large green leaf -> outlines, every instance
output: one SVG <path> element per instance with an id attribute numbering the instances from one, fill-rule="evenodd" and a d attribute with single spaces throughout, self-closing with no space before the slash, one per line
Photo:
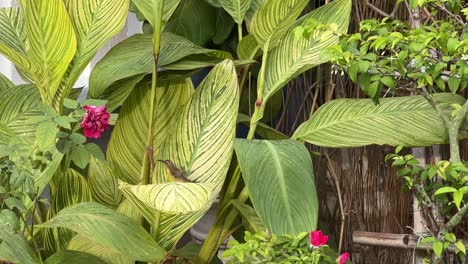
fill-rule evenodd
<path id="1" fill-rule="evenodd" d="M 134 264 L 136 261 L 131 259 L 119 252 L 103 246 L 93 241 L 87 239 L 77 234 L 69 243 L 68 250 L 72 250 L 76 251 L 85 252 L 88 254 L 98 257 L 104 261 L 108 264 Z"/>
<path id="2" fill-rule="evenodd" d="M 117 181 L 117 177 L 113 173 L 113 169 L 108 163 L 100 161 L 94 158 L 91 158 L 89 167 L 88 176 L 89 183 L 93 200 L 112 208 L 117 208 L 120 203 L 122 199 L 122 193 L 118 190 Z"/>
<path id="3" fill-rule="evenodd" d="M 70 229 L 79 234 L 85 238 L 117 251 L 128 256 L 133 259 L 141 261 L 153 261 L 163 259 L 166 253 L 138 223 L 127 217 L 116 213 L 115 211 L 97 203 L 82 203 L 65 208 L 56 215 L 56 216 L 45 223 L 38 226 L 41 227 L 61 227 Z"/>
<path id="4" fill-rule="evenodd" d="M 136 184 L 140 182 L 140 176 L 143 162 L 143 158 L 146 151 L 146 140 L 149 123 L 148 118 L 150 110 L 151 96 L 151 84 L 148 82 L 142 82 L 132 93 L 124 103 L 113 131 L 107 152 L 107 156 L 114 169 L 115 176 L 132 184 Z M 181 107 L 189 101 L 194 89 L 190 79 L 178 80 L 160 81 L 157 87 L 157 105 L 155 108 L 155 134 L 153 146 L 155 158 L 159 152 L 161 144 L 172 131 L 174 128 L 169 125 L 175 114 Z"/>
<path id="5" fill-rule="evenodd" d="M 250 6 L 252 2 L 252 0 L 219 0 L 219 2 L 222 6 L 234 19 L 236 23 L 241 24 L 242 24 L 244 17 L 246 13 L 250 8 Z"/>
<path id="6" fill-rule="evenodd" d="M 160 227 L 155 234 L 157 240 L 166 248 L 172 248 L 185 231 L 198 221 L 209 208 L 218 194 L 225 179 L 231 157 L 238 105 L 238 83 L 234 64 L 229 59 L 214 67 L 197 89 L 190 101 L 174 118 L 172 125 L 172 132 L 168 137 L 158 159 L 173 161 L 176 166 L 186 171 L 190 180 L 200 184 L 212 184 L 214 187 L 203 210 L 198 211 L 193 214 L 179 215 L 160 213 Z M 158 164 L 153 181 L 154 185 L 170 181 L 172 177 L 166 167 Z"/>
<path id="7" fill-rule="evenodd" d="M 289 30 L 303 10 L 307 5 L 309 1 L 307 0 L 270 0 L 268 1 L 264 1 L 259 7 L 252 19 L 250 26 L 250 33 L 254 35 L 257 41 L 262 48 L 268 41 L 270 49 L 278 44 L 279 39 Z"/>
<path id="8" fill-rule="evenodd" d="M 66 251 L 62 251 L 58 252 L 50 257 L 45 261 L 45 264 L 61 264 L 65 263 L 74 264 L 91 264 L 89 263 L 98 264 L 107 264 L 106 262 L 99 258 L 93 255 L 84 252 L 69 250 L 64 250 Z"/>
<path id="9" fill-rule="evenodd" d="M 303 144 L 293 140 L 270 141 L 264 140 L 239 140 L 235 141 L 235 149 L 239 164 L 254 207 L 265 226 L 275 234 L 293 234 L 315 230 L 317 226 L 318 212 L 318 206 L 317 197 L 312 169 L 312 162 L 308 151 Z"/>
<path id="10" fill-rule="evenodd" d="M 96 99 L 107 100 L 107 112 L 113 112 L 117 108 L 121 106 L 126 99 L 131 93 L 139 81 L 140 81 L 144 78 L 145 74 L 137 75 L 123 79 L 117 81 L 108 87 L 103 94 L 102 94 Z"/>
<path id="11" fill-rule="evenodd" d="M 116 81 L 137 75 L 149 73 L 152 71 L 153 65 L 152 35 L 137 34 L 123 41 L 114 47 L 95 67 L 90 77 L 90 95 L 94 98 L 98 98 L 105 93 L 109 86 Z M 182 37 L 169 33 L 162 33 L 160 55 L 158 62 L 158 67 L 163 67 L 169 64 L 177 61 L 189 55 L 210 53 L 214 50 L 204 49 L 194 44 Z"/>
<path id="12" fill-rule="evenodd" d="M 57 99 L 69 93 L 81 73 L 101 47 L 110 39 L 119 33 L 125 24 L 128 12 L 129 0 L 64 0 L 66 6 L 76 33 L 77 43 L 77 50 L 70 69 L 67 75 L 67 78 L 59 93 L 56 94 Z"/>
<path id="13" fill-rule="evenodd" d="M 21 135 L 21 137 L 31 142 L 33 142 L 38 124 L 47 119 L 41 111 L 40 112 L 38 107 L 41 102 L 40 95 L 33 85 L 22 85 L 0 92 L 0 124 L 4 125 L 13 133 L 17 135 Z"/>
<path id="14" fill-rule="evenodd" d="M 375 144 L 382 145 L 386 144 L 395 146 L 399 145 L 408 146 L 428 146 L 447 142 L 447 136 L 443 122 L 425 98 L 421 96 L 408 96 L 380 99 L 378 106 L 370 99 L 342 99 L 334 100 L 324 105 L 313 115 L 311 119 L 300 126 L 294 134 L 293 138 L 305 141 L 317 145 L 329 147 L 354 147 Z M 450 94 L 435 94 L 434 99 L 445 111 L 450 112 L 451 104 L 456 103 L 463 104 L 465 100 L 462 96 Z"/>
<path id="15" fill-rule="evenodd" d="M 56 213 L 69 206 L 92 201 L 91 193 L 86 178 L 78 172 L 70 168 L 59 177 L 55 178 L 54 182 L 56 185 L 53 193 L 55 194 L 50 201 L 52 205 L 48 213 L 48 219 L 54 217 Z M 66 249 L 67 245 L 74 235 L 72 231 L 64 228 L 59 227 L 57 228 L 46 229 L 45 242 L 45 247 L 48 252 L 55 252 Z"/>
<path id="16" fill-rule="evenodd" d="M 9 262 L 25 264 L 36 264 L 40 262 L 34 252 L 22 235 L 10 232 L 2 227 L 0 230 L 0 237 L 1 241 L 0 246 L 0 260 L 9 261 Z"/>
<path id="17" fill-rule="evenodd" d="M 0 92 L 7 89 L 15 86 L 7 77 L 0 73 Z"/>
<path id="18" fill-rule="evenodd" d="M 168 22 L 165 28 L 165 31 L 174 33 L 180 36 L 182 36 L 196 44 L 203 46 L 213 38 L 216 30 L 216 8 L 201 0 L 181 0 L 181 2 L 171 18 Z"/>
<path id="19" fill-rule="evenodd" d="M 150 24 L 154 26 L 154 17 L 153 2 L 156 0 L 132 0 L 132 1 Z M 163 25 L 165 25 L 174 12 L 178 6 L 181 0 L 164 0 L 163 21 Z"/>
<path id="20" fill-rule="evenodd" d="M 251 5 L 249 9 L 246 13 L 244 18 L 247 25 L 247 27 L 250 31 L 250 26 L 253 18 L 255 14 L 263 2 L 267 0 L 252 0 Z"/>
<path id="21" fill-rule="evenodd" d="M 235 199 L 231 201 L 232 205 L 237 209 L 242 216 L 245 221 L 252 232 L 255 233 L 261 231 L 266 231 L 266 229 L 257 214 L 254 208 L 247 204 L 243 203 L 240 201 L 236 199 Z"/>
<path id="22" fill-rule="evenodd" d="M 24 15 L 28 42 L 27 51 L 27 58 L 30 67 L 26 67 L 21 63 L 17 65 L 37 86 L 44 102 L 51 104 L 52 100 L 69 65 L 75 54 L 77 44 L 74 29 L 70 17 L 62 0 L 20 0 L 19 3 Z M 14 58 L 11 58 L 13 62 L 17 63 Z"/>
<path id="23" fill-rule="evenodd" d="M 134 204 L 150 223 L 157 225 L 160 212 L 172 215 L 178 215 L 194 213 L 203 210 L 208 202 L 214 187 L 214 184 L 208 183 L 185 183 L 174 182 L 170 183 L 166 183 L 149 185 L 129 185 L 123 182 L 120 187 L 127 198 Z"/>
<path id="24" fill-rule="evenodd" d="M 298 38 L 290 31 L 281 38 L 278 46 L 269 52 L 268 59 L 268 63 L 264 65 L 265 69 L 265 81 L 263 89 L 263 93 L 258 93 L 264 95 L 264 102 L 277 92 L 293 78 L 303 72 L 329 60 L 329 56 L 327 56 L 325 52 L 328 47 L 338 42 L 338 36 L 333 33 L 322 34 L 320 40 L 312 39 Z M 347 33 L 351 10 L 351 0 L 336 0 L 331 3 L 314 10 L 306 16 L 314 19 L 324 24 L 336 24 L 338 33 Z M 259 120 L 263 115 L 262 111 L 256 118 Z M 262 90 L 262 87 L 257 88 Z"/>
<path id="25" fill-rule="evenodd" d="M 0 32 L 3 32 L 0 36 L 0 43 L 21 54 L 24 55 L 26 54 L 26 32 L 24 20 L 23 16 L 19 8 L 0 8 Z"/>
<path id="26" fill-rule="evenodd" d="M 130 259 L 129 257 L 123 254 L 118 251 L 105 247 L 91 240 L 89 240 L 79 235 L 75 235 L 68 245 L 68 250 L 72 250 L 84 252 L 98 257 L 103 260 L 108 264 L 134 264 L 135 260 Z"/>

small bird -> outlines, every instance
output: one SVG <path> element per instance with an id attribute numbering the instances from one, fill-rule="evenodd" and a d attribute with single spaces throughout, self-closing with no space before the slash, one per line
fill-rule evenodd
<path id="1" fill-rule="evenodd" d="M 171 175 L 174 177 L 175 181 L 182 182 L 194 182 L 186 177 L 188 177 L 188 173 L 182 169 L 180 169 L 170 160 L 157 160 L 160 162 L 164 163 L 168 169 Z"/>

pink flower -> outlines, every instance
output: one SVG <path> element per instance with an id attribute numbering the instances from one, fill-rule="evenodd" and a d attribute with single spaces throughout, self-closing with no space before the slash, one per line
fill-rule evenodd
<path id="1" fill-rule="evenodd" d="M 314 231 L 310 232 L 310 244 L 315 247 L 318 247 L 326 245 L 328 241 L 328 236 L 323 235 L 322 231 L 318 230 L 319 231 Z"/>
<path id="2" fill-rule="evenodd" d="M 337 262 L 337 263 L 342 264 L 346 264 L 350 257 L 350 254 L 346 252 L 342 254 L 338 257 Z"/>
<path id="3" fill-rule="evenodd" d="M 102 106 L 98 107 L 94 106 L 87 106 L 87 105 L 83 107 L 87 112 L 82 122 L 81 121 L 80 127 L 84 129 L 84 136 L 88 138 L 99 138 L 104 131 L 109 128 L 109 122 L 110 114 L 106 110 L 108 106 Z"/>

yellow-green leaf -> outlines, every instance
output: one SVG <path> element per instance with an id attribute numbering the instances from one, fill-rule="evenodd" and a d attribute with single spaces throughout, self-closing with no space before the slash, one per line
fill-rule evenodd
<path id="1" fill-rule="evenodd" d="M 108 248 L 97 243 L 91 240 L 87 239 L 79 235 L 75 235 L 72 239 L 69 244 L 67 250 L 74 250 L 87 253 L 98 257 L 105 261 L 108 264 L 134 264 L 136 260 L 133 260 L 127 256 L 123 254 L 118 251 Z"/>
<path id="2" fill-rule="evenodd" d="M 133 259 L 141 261 L 152 261 L 164 259 L 166 253 L 138 223 L 127 217 L 119 214 L 112 210 L 102 205 L 95 203 L 81 203 L 66 208 L 62 210 L 54 217 L 48 221 L 38 226 L 44 228 L 61 227 L 70 229 L 79 234 L 85 238 L 126 255 Z"/>
<path id="3" fill-rule="evenodd" d="M 152 25 L 154 25 L 154 19 L 153 2 L 156 1 L 160 1 L 158 0 L 132 0 L 132 2 L 136 5 L 138 9 L 144 16 L 148 22 Z M 164 0 L 163 21 L 163 25 L 165 25 L 174 12 L 175 10 L 178 6 L 181 0 Z"/>
<path id="4" fill-rule="evenodd" d="M 308 3 L 308 0 L 269 0 L 263 2 L 258 9 L 252 19 L 250 27 L 250 33 L 254 35 L 262 49 L 266 42 L 269 42 L 269 47 L 272 48 L 276 46 L 280 38 L 289 30 Z"/>
<path id="5" fill-rule="evenodd" d="M 118 181 L 117 177 L 113 174 L 113 170 L 108 163 L 98 160 L 94 158 L 91 158 L 89 167 L 88 176 L 89 183 L 92 196 L 93 200 L 105 205 L 111 208 L 117 208 L 122 200 L 122 195 L 118 188 Z"/>
<path id="6" fill-rule="evenodd" d="M 28 44 L 27 49 L 27 56 L 30 66 L 29 68 L 25 68 L 19 65 L 21 69 L 28 77 L 32 79 L 37 86 L 45 103 L 52 104 L 52 98 L 56 93 L 69 64 L 75 55 L 76 49 L 76 37 L 70 17 L 62 0 L 20 0 L 19 3 L 24 15 L 25 20 Z"/>
<path id="7" fill-rule="evenodd" d="M 123 105 L 111 137 L 107 152 L 107 156 L 109 161 L 114 168 L 115 176 L 131 184 L 136 184 L 140 182 L 140 176 L 142 168 L 143 160 L 146 150 L 146 139 L 148 131 L 148 116 L 150 115 L 151 91 L 151 83 L 142 81 L 127 99 Z M 154 130 L 155 134 L 153 147 L 155 158 L 159 152 L 161 144 L 174 129 L 170 124 L 176 113 L 180 110 L 181 106 L 187 103 L 193 93 L 193 85 L 190 79 L 178 79 L 180 80 L 160 81 L 157 86 L 157 104 L 154 115 L 156 118 Z"/>

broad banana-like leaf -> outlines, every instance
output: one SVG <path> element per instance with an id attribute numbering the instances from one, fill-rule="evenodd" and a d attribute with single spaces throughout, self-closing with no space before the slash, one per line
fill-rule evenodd
<path id="1" fill-rule="evenodd" d="M 60 251 L 49 257 L 45 262 L 45 264 L 61 264 L 65 263 L 74 264 L 91 264 L 89 263 L 98 264 L 107 264 L 106 262 L 99 258 L 93 255 L 83 252 L 70 250 L 66 250 L 64 251 Z"/>
<path id="2" fill-rule="evenodd" d="M 212 39 L 212 42 L 217 45 L 219 45 L 223 43 L 228 39 L 231 34 L 235 24 L 235 21 L 228 15 L 224 9 L 220 8 L 218 10 L 217 8 L 216 21 L 216 30 L 215 34 Z"/>
<path id="3" fill-rule="evenodd" d="M 103 162 L 92 157 L 90 161 L 88 173 L 88 178 L 92 196 L 93 200 L 114 209 L 118 207 L 122 199 L 122 194 L 118 189 L 118 185 L 117 179 L 113 174 L 113 169 L 107 162 Z"/>
<path id="4" fill-rule="evenodd" d="M 132 1 L 150 24 L 154 27 L 154 17 L 153 2 L 157 0 L 132 0 Z M 164 2 L 164 7 L 162 21 L 163 21 L 163 25 L 165 25 L 174 12 L 178 6 L 181 0 L 163 0 Z"/>
<path id="5" fill-rule="evenodd" d="M 278 46 L 269 52 L 268 59 L 268 63 L 264 65 L 265 69 L 265 83 L 263 89 L 263 93 L 257 93 L 264 95 L 263 101 L 265 102 L 292 79 L 305 71 L 325 62 L 329 60 L 329 56 L 326 55 L 326 49 L 338 42 L 338 36 L 332 33 L 325 33 L 321 35 L 320 40 L 301 38 L 303 39 L 297 39 L 290 29 L 281 39 Z M 314 10 L 306 16 L 314 19 L 323 24 L 336 24 L 338 33 L 347 33 L 351 10 L 351 0 L 336 0 L 331 3 Z M 263 117 L 263 107 L 256 119 Z M 257 88 L 262 90 L 262 87 Z"/>
<path id="6" fill-rule="evenodd" d="M 262 3 L 267 0 L 252 0 L 251 5 L 248 11 L 246 12 L 244 20 L 245 20 L 247 26 L 247 30 L 248 28 L 250 31 L 250 26 L 253 18 L 255 14 L 259 8 Z"/>
<path id="7" fill-rule="evenodd" d="M 280 39 L 292 26 L 298 17 L 309 2 L 308 0 L 269 0 L 262 3 L 254 15 L 250 27 L 250 33 L 254 35 L 257 41 L 262 48 L 268 42 L 269 49 L 275 47 L 278 43 Z"/>
<path id="8" fill-rule="evenodd" d="M 137 75 L 144 74 L 152 72 L 153 64 L 152 35 L 137 34 L 123 41 L 114 47 L 106 55 L 95 67 L 90 77 L 90 95 L 94 98 L 99 98 L 111 84 L 119 80 Z M 161 45 L 160 54 L 157 66 L 161 67 L 177 61 L 189 55 L 210 53 L 214 50 L 205 49 L 194 44 L 182 37 L 169 33 L 163 33 L 161 37 Z"/>
<path id="9" fill-rule="evenodd" d="M 250 198 L 255 209 L 265 226 L 275 234 L 295 234 L 316 229 L 318 217 L 318 203 L 313 174 L 310 154 L 303 144 L 293 140 L 268 141 L 264 140 L 246 140 L 236 139 L 235 148 L 243 178 L 250 193 Z"/>
<path id="10" fill-rule="evenodd" d="M 142 217 L 142 216 L 139 211 L 130 201 L 125 199 L 121 202 L 116 211 L 119 213 L 124 215 L 138 222 L 139 221 L 141 221 Z"/>
<path id="11" fill-rule="evenodd" d="M 92 59 L 99 49 L 110 39 L 119 33 L 125 24 L 128 12 L 129 0 L 65 0 L 64 2 L 70 16 L 76 34 L 77 42 L 77 50 L 75 56 L 66 76 L 67 77 L 59 92 L 55 96 L 57 100 L 60 100 L 69 93 L 81 73 Z"/>
<path id="12" fill-rule="evenodd" d="M 51 203 L 52 205 L 48 212 L 48 219 L 50 219 L 56 215 L 56 213 L 69 206 L 76 204 L 93 201 L 89 187 L 86 178 L 78 172 L 70 168 L 59 177 L 55 178 L 55 182 L 56 186 L 52 186 L 55 194 L 52 198 Z M 48 252 L 55 252 L 66 249 L 67 245 L 74 235 L 73 231 L 63 228 L 52 228 L 46 230 L 45 237 L 45 247 Z"/>
<path id="13" fill-rule="evenodd" d="M 250 8 L 250 6 L 252 2 L 252 0 L 219 0 L 219 2 L 222 6 L 233 18 L 236 23 L 241 24 L 243 23 L 244 17 L 246 13 Z"/>
<path id="14" fill-rule="evenodd" d="M 198 45 L 203 46 L 209 42 L 214 37 L 216 30 L 216 17 L 217 9 L 204 1 L 196 0 L 181 0 L 179 5 L 166 25 L 165 30 L 167 32 L 171 32 L 180 36 L 184 37 L 190 41 Z"/>
<path id="15" fill-rule="evenodd" d="M 253 59 L 258 56 L 256 55 L 262 54 L 258 51 L 260 51 L 260 47 L 258 43 L 253 35 L 247 35 L 240 41 L 237 47 L 237 54 L 240 60 L 241 59 Z"/>
<path id="16" fill-rule="evenodd" d="M 7 89 L 15 86 L 7 77 L 0 73 L 0 92 Z"/>
<path id="17" fill-rule="evenodd" d="M 18 54 L 26 55 L 26 32 L 24 18 L 19 8 L 0 8 L 0 32 L 3 32 L 0 36 L 0 45 L 3 45 L 14 51 L 20 53 Z"/>
<path id="18" fill-rule="evenodd" d="M 170 182 L 172 183 L 167 183 L 147 185 L 131 185 L 124 183 L 120 183 L 120 188 L 133 205 L 137 206 L 139 210 L 151 224 L 156 225 L 158 224 L 160 212 L 171 215 L 180 215 L 193 213 L 201 210 L 205 208 L 208 202 L 214 187 L 214 184 L 210 183 L 188 183 Z"/>
<path id="19" fill-rule="evenodd" d="M 136 75 L 125 79 L 119 80 L 114 83 L 106 89 L 104 93 L 96 99 L 107 100 L 107 108 L 108 112 L 113 112 L 116 108 L 120 107 L 133 90 L 137 83 L 143 79 L 145 75 L 141 74 L 142 75 Z"/>
<path id="20" fill-rule="evenodd" d="M 10 57 L 9 54 L 4 54 L 8 57 L 35 83 L 41 94 L 42 99 L 45 103 L 52 104 L 52 99 L 59 87 L 61 81 L 68 67 L 75 54 L 77 42 L 74 30 L 68 13 L 62 0 L 19 0 L 19 2 L 24 18 L 28 43 L 27 48 L 27 57 L 23 59 L 29 64 L 25 65 L 21 61 L 18 62 L 15 57 Z"/>
<path id="21" fill-rule="evenodd" d="M 67 249 L 76 251 L 85 252 L 92 255 L 96 256 L 103 260 L 108 264 L 134 264 L 136 260 L 133 260 L 127 256 L 123 254 L 118 251 L 105 247 L 91 240 L 85 238 L 79 235 L 75 235 L 72 239 L 69 244 Z M 93 262 L 87 262 L 91 264 Z"/>
<path id="22" fill-rule="evenodd" d="M 251 230 L 250 231 L 254 233 L 261 231 L 265 231 L 266 229 L 261 220 L 258 216 L 254 208 L 236 199 L 235 199 L 231 201 L 232 205 L 238 210 L 240 214 L 247 223 Z"/>
<path id="23" fill-rule="evenodd" d="M 198 221 L 209 208 L 218 194 L 224 181 L 231 157 L 239 98 L 237 77 L 234 65 L 229 59 L 214 67 L 197 89 L 190 101 L 174 118 L 172 125 L 172 133 L 168 136 L 158 159 L 173 161 L 177 167 L 187 172 L 188 179 L 199 184 L 213 184 L 214 187 L 204 208 L 192 214 L 179 215 L 160 213 L 160 226 L 155 233 L 156 240 L 167 249 L 172 248 L 185 231 Z M 157 164 L 153 181 L 154 185 L 169 182 L 172 177 L 166 167 L 162 164 Z M 179 194 L 184 197 L 190 194 L 183 194 L 184 190 L 180 189 Z"/>
<path id="24" fill-rule="evenodd" d="M 5 146 L 9 145 L 10 140 L 16 135 L 5 125 L 1 123 L 0 124 L 0 146 Z M 0 154 L 0 158 L 1 157 L 5 154 Z"/>
<path id="25" fill-rule="evenodd" d="M 231 59 L 227 58 L 221 59 L 222 58 L 209 57 L 202 55 L 191 55 L 181 60 L 166 66 L 165 67 L 166 70 L 185 71 L 190 70 L 194 70 L 214 66 L 219 63 L 225 59 Z M 256 62 L 252 60 L 235 60 L 234 63 L 236 67 L 242 66 L 254 63 Z"/>
<path id="26" fill-rule="evenodd" d="M 151 83 L 142 81 L 124 103 L 115 126 L 108 146 L 107 155 L 108 159 L 114 170 L 114 175 L 123 180 L 131 184 L 136 184 L 140 182 L 143 159 L 146 151 L 146 140 L 149 128 L 149 123 L 151 96 Z M 175 129 L 169 125 L 175 114 L 182 106 L 188 102 L 194 90 L 193 85 L 190 79 L 160 81 L 157 86 L 157 104 L 154 115 L 156 118 L 154 132 L 153 150 L 155 158 L 160 151 L 162 143 L 166 138 Z"/>
<path id="27" fill-rule="evenodd" d="M 30 142 L 33 143 L 38 124 L 47 119 L 41 111 L 40 112 L 38 107 L 41 102 L 40 95 L 33 85 L 21 85 L 11 89 L 0 92 L 0 124 L 5 126 L 13 133 L 20 136 Z M 22 100 L 18 100 L 19 97 Z"/>
<path id="28" fill-rule="evenodd" d="M 166 253 L 138 223 L 127 217 L 116 213 L 115 211 L 97 203 L 81 203 L 66 208 L 60 211 L 55 217 L 37 227 L 47 227 L 45 228 L 59 227 L 68 228 L 79 234 L 85 238 L 126 255 L 133 259 L 141 261 L 152 261 L 164 259 Z"/>
<path id="29" fill-rule="evenodd" d="M 424 146 L 445 143 L 448 139 L 443 121 L 423 96 L 406 96 L 380 99 L 378 106 L 370 99 L 342 99 L 334 100 L 324 105 L 314 114 L 310 120 L 302 124 L 295 132 L 292 138 L 308 142 L 316 145 L 328 147 L 355 147 L 373 144 L 394 146 L 401 145 L 409 147 Z M 466 100 L 460 96 L 447 93 L 443 94 L 434 94 L 434 99 L 449 116 L 451 109 L 450 105 L 456 103 L 463 104 Z"/>
<path id="30" fill-rule="evenodd" d="M 22 235 L 10 232 L 2 227 L 0 230 L 0 237 L 1 241 L 0 246 L 0 260 L 6 261 L 14 263 L 31 264 L 35 264 L 39 263 L 39 260 L 34 252 Z"/>

